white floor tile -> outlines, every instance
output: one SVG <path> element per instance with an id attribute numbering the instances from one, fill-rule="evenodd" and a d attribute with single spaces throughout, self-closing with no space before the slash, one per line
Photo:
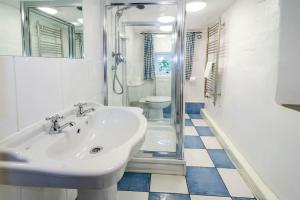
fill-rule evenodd
<path id="1" fill-rule="evenodd" d="M 207 151 L 208 150 L 202 149 L 185 149 L 184 151 L 184 155 L 187 166 L 204 167 L 214 167 L 214 165 Z"/>
<path id="2" fill-rule="evenodd" d="M 190 119 L 189 115 L 187 114 L 185 114 L 185 119 Z"/>
<path id="3" fill-rule="evenodd" d="M 201 136 L 201 138 L 207 150 L 208 149 L 223 149 L 222 147 L 216 138 L 217 137 L 213 137 Z"/>
<path id="4" fill-rule="evenodd" d="M 185 176 L 166 175 L 152 174 L 151 176 L 151 180 L 150 191 L 153 192 L 176 193 L 185 194 L 188 194 L 188 191 Z"/>
<path id="5" fill-rule="evenodd" d="M 191 197 L 191 200 L 231 200 L 231 199 L 230 197 L 226 197 L 210 196 L 204 196 L 194 195 L 189 196 Z"/>
<path id="6" fill-rule="evenodd" d="M 148 200 L 148 197 L 149 193 L 147 192 L 139 192 L 123 191 L 118 191 L 117 196 L 117 200 Z"/>
<path id="7" fill-rule="evenodd" d="M 195 128 L 196 127 L 190 126 L 185 126 L 184 131 L 184 135 L 195 136 L 199 136 Z"/>
<path id="8" fill-rule="evenodd" d="M 201 119 L 191 119 L 195 127 L 196 126 L 203 126 L 207 127 L 208 125 L 205 120 Z"/>
<path id="9" fill-rule="evenodd" d="M 236 169 L 218 169 L 219 172 L 229 192 L 231 196 L 238 197 L 245 197 L 252 198 L 254 197 L 251 191 L 242 178 Z"/>

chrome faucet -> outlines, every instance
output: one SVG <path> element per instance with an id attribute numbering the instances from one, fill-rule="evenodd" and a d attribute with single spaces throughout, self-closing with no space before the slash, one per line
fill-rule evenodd
<path id="1" fill-rule="evenodd" d="M 49 134 L 57 134 L 62 132 L 63 130 L 64 129 L 69 126 L 73 126 L 77 123 L 73 122 L 69 122 L 61 126 L 60 127 L 59 120 L 64 118 L 63 116 L 55 115 L 54 116 L 46 118 L 47 122 L 49 120 L 51 120 L 52 124 L 50 129 Z"/>
<path id="2" fill-rule="evenodd" d="M 78 107 L 77 116 L 78 117 L 82 117 L 86 115 L 87 113 L 95 111 L 95 109 L 93 108 L 91 108 L 84 110 L 84 106 L 88 105 L 86 104 L 88 103 L 79 103 L 75 105 L 74 106 L 74 107 Z"/>

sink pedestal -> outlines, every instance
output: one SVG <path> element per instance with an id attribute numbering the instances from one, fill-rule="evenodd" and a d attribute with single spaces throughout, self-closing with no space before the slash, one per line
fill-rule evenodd
<path id="1" fill-rule="evenodd" d="M 78 195 L 77 200 L 117 200 L 117 185 L 116 185 L 100 190 L 94 190 L 82 189 L 78 189 Z"/>

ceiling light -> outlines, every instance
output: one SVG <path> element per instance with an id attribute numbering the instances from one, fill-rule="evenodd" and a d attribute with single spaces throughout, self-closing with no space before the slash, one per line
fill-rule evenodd
<path id="1" fill-rule="evenodd" d="M 164 34 L 157 34 L 156 37 L 159 38 L 165 38 L 167 36 Z"/>
<path id="2" fill-rule="evenodd" d="M 196 12 L 201 10 L 205 8 L 207 5 L 205 2 L 197 1 L 193 1 L 195 2 L 191 2 L 187 3 L 186 7 L 186 11 L 189 12 Z"/>
<path id="3" fill-rule="evenodd" d="M 57 14 L 58 11 L 55 9 L 47 7 L 38 7 L 38 9 L 42 11 L 51 15 L 53 15 Z"/>
<path id="4" fill-rule="evenodd" d="M 73 22 L 71 23 L 75 26 L 80 26 L 80 23 L 78 22 Z"/>
<path id="5" fill-rule="evenodd" d="M 171 32 L 173 30 L 173 26 L 171 25 L 162 25 L 161 27 L 160 25 L 160 30 L 164 32 Z"/>
<path id="6" fill-rule="evenodd" d="M 157 20 L 162 23 L 170 23 L 174 21 L 175 21 L 175 17 L 171 16 L 162 16 L 157 19 Z"/>
<path id="7" fill-rule="evenodd" d="M 83 18 L 78 18 L 77 21 L 82 24 L 83 24 Z"/>

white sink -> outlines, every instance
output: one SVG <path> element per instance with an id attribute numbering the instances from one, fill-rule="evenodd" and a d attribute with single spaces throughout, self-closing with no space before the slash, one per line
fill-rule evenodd
<path id="1" fill-rule="evenodd" d="M 131 157 L 139 150 L 143 143 L 147 126 L 147 122 L 142 114 L 142 110 L 137 108 L 107 107 L 94 104 L 89 104 L 97 109 L 83 117 L 77 117 L 74 110 L 70 109 L 62 113 L 66 118 L 59 123 L 71 122 L 76 122 L 75 126 L 64 129 L 61 133 L 55 134 L 49 134 L 51 122 L 42 121 L 14 134 L 8 138 L 0 142 L 0 184 L 25 186 L 73 188 L 78 189 L 78 200 L 111 199 L 116 199 L 117 183 L 123 175 L 127 164 Z"/>

